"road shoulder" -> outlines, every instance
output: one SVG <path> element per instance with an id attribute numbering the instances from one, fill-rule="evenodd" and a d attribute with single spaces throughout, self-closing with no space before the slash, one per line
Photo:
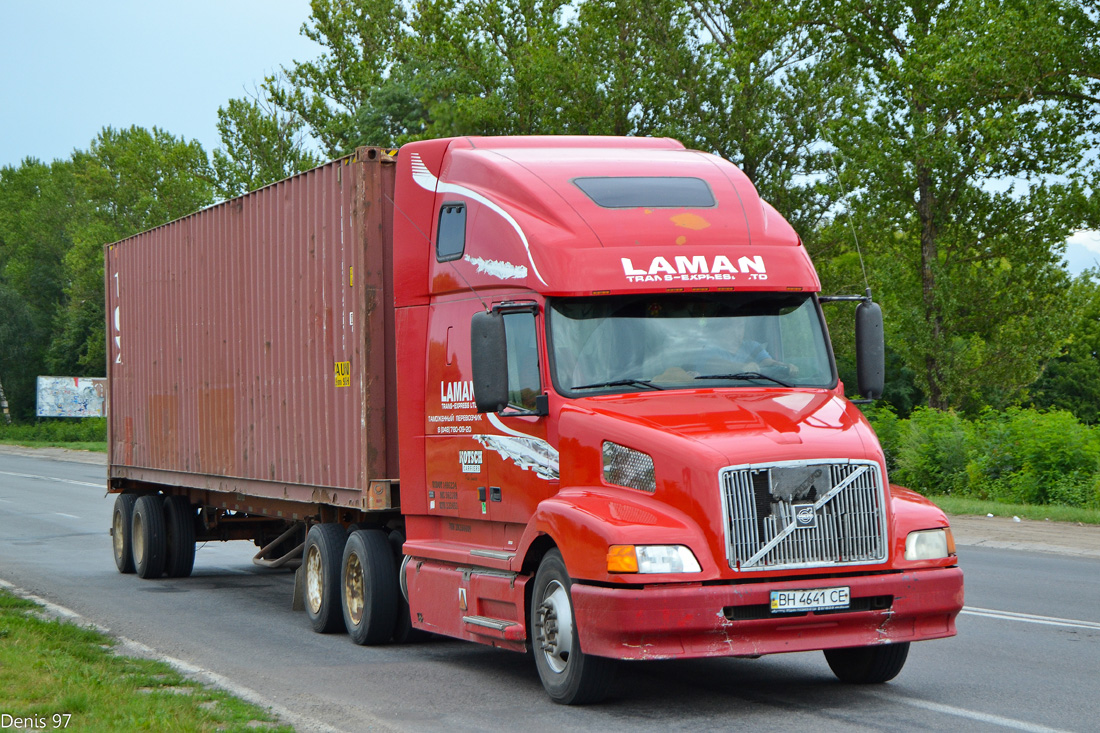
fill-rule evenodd
<path id="1" fill-rule="evenodd" d="M 956 542 L 959 546 L 968 546 L 1051 553 L 1100 559 L 1100 526 L 1051 521 L 1017 520 L 1013 517 L 952 516 L 949 519 Z"/>

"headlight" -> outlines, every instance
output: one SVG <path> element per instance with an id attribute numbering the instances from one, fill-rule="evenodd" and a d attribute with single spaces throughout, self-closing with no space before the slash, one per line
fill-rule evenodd
<path id="1" fill-rule="evenodd" d="M 655 493 L 655 477 L 652 457 L 645 453 L 606 440 L 602 445 L 603 463 L 603 478 L 610 484 L 627 487 L 651 493 Z"/>
<path id="2" fill-rule="evenodd" d="M 650 546 L 614 545 L 609 548 L 607 559 L 609 573 L 640 573 L 644 574 L 689 573 L 701 572 L 701 567 L 688 547 L 661 545 Z"/>
<path id="3" fill-rule="evenodd" d="M 948 557 L 955 554 L 955 547 L 953 537 L 949 528 L 917 531 L 909 533 L 906 539 L 905 559 L 910 561 L 940 559 Z"/>

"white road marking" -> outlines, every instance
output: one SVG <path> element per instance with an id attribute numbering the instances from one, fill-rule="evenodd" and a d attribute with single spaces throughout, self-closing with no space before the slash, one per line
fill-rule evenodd
<path id="1" fill-rule="evenodd" d="M 1004 620 L 1023 622 L 1044 625 L 1095 630 L 1100 630 L 1100 623 L 1096 622 L 1045 616 L 965 606 L 961 613 L 967 615 Z"/>
<path id="2" fill-rule="evenodd" d="M 101 483 L 92 483 L 47 476 L 26 474 L 8 472 L 0 471 L 0 475 L 3 475 L 24 478 L 44 480 L 49 481 L 106 489 L 106 479 Z"/>
<path id="3" fill-rule="evenodd" d="M 988 724 L 1031 733 L 1070 733 L 1061 729 L 1052 728 L 1010 718 L 923 700 L 885 693 L 870 693 L 875 697 L 885 701 L 898 703 L 925 710 L 968 719 Z"/>
<path id="4" fill-rule="evenodd" d="M 68 513 L 55 512 L 56 515 L 65 517 L 73 519 L 80 519 L 80 517 L 75 515 L 67 514 Z"/>

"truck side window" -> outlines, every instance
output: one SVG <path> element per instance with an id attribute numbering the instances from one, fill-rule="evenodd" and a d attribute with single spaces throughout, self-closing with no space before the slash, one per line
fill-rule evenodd
<path id="1" fill-rule="evenodd" d="M 517 409 L 530 411 L 536 408 L 536 397 L 542 392 L 539 372 L 535 314 L 530 312 L 505 313 L 504 318 L 507 347 L 508 382 L 508 396 L 509 406 Z"/>
<path id="2" fill-rule="evenodd" d="M 444 262 L 461 258 L 464 252 L 465 240 L 466 211 L 465 204 L 461 202 L 446 202 L 441 207 L 439 219 L 436 248 L 437 252 L 437 261 Z"/>

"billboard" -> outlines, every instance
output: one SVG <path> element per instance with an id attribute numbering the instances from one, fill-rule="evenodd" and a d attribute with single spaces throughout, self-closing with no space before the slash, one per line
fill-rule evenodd
<path id="1" fill-rule="evenodd" d="M 103 417 L 106 392 L 106 378 L 53 377 L 39 376 L 37 380 L 37 408 L 36 413 L 38 417 Z"/>

